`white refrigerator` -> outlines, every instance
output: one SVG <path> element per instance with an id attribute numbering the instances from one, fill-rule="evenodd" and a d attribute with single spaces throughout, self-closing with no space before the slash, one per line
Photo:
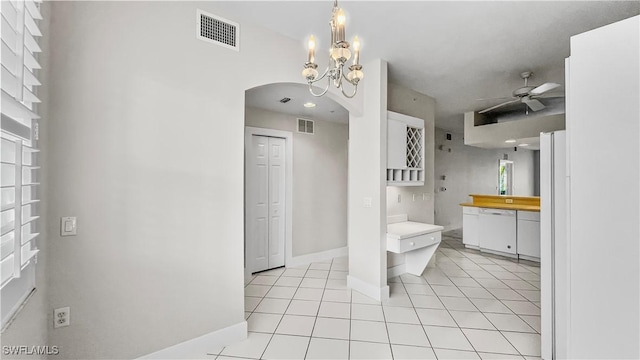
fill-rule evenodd
<path id="1" fill-rule="evenodd" d="M 563 342 L 566 337 L 567 326 L 560 319 L 566 319 L 567 305 L 567 260 L 568 254 L 567 243 L 567 206 L 568 200 L 567 186 L 568 182 L 567 177 L 566 134 L 564 130 L 548 133 L 542 133 L 540 137 L 540 173 L 541 219 L 541 333 L 542 359 L 550 360 L 567 358 L 566 347 Z"/>
<path id="2" fill-rule="evenodd" d="M 558 132 L 541 135 L 541 301 L 542 359 L 640 359 L 640 73 L 640 15 L 571 37 L 571 55 L 565 63 L 566 119 L 567 133 Z"/>

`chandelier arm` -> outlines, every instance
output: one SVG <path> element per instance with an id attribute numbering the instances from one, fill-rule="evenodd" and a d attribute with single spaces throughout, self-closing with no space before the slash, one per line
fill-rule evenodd
<path id="1" fill-rule="evenodd" d="M 358 84 L 354 85 L 354 89 L 352 94 L 350 95 L 349 95 L 344 91 L 344 87 L 341 87 L 342 94 L 346 97 L 348 98 L 352 98 L 356 95 L 357 91 L 357 85 Z"/>
<path id="2" fill-rule="evenodd" d="M 320 97 L 327 93 L 327 92 L 329 89 L 331 84 L 330 83 L 330 77 L 328 80 L 328 83 L 324 90 L 320 93 L 318 94 L 314 93 L 313 89 L 312 82 L 309 82 L 309 90 L 312 95 L 316 97 Z"/>
<path id="3" fill-rule="evenodd" d="M 342 78 L 344 75 L 343 69 L 343 65 L 339 65 L 336 69 L 337 73 L 335 76 L 334 80 L 334 84 L 337 88 L 341 88 L 342 86 Z"/>
<path id="4" fill-rule="evenodd" d="M 311 84 L 312 84 L 322 80 L 326 77 L 329 72 L 329 67 L 327 67 L 324 72 L 321 76 L 316 78 L 316 79 L 308 81 L 310 85 Z"/>

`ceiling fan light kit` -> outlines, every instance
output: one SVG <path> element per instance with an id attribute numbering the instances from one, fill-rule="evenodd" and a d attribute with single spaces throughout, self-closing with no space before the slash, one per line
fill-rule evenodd
<path id="1" fill-rule="evenodd" d="M 527 105 L 527 115 L 530 108 L 533 111 L 539 111 L 547 107 L 537 99 L 546 93 L 561 86 L 560 84 L 549 82 L 543 84 L 539 86 L 530 86 L 528 83 L 529 78 L 533 76 L 533 72 L 527 71 L 519 74 L 524 81 L 524 86 L 513 91 L 512 96 L 513 99 L 485 109 L 478 112 L 479 114 L 483 114 L 510 104 L 517 103 L 519 102 Z"/>
<path id="2" fill-rule="evenodd" d="M 329 64 L 322 75 L 318 76 L 319 74 L 315 60 L 315 53 L 316 43 L 314 35 L 310 36 L 308 44 L 308 59 L 304 66 L 302 74 L 308 83 L 310 93 L 315 96 L 322 96 L 327 92 L 330 87 L 332 82 L 335 87 L 341 90 L 342 94 L 348 98 L 354 97 L 357 92 L 357 86 L 364 76 L 360 62 L 360 43 L 359 39 L 356 35 L 352 41 L 353 49 L 353 63 L 348 67 L 349 71 L 345 76 L 344 66 L 352 55 L 350 48 L 351 44 L 345 40 L 345 29 L 346 17 L 343 9 L 339 8 L 336 0 L 335 0 L 331 19 L 329 23 L 331 31 L 331 44 L 329 60 Z M 313 84 L 324 79 L 327 78 L 327 86 L 319 93 L 314 93 L 313 88 Z M 346 93 L 343 86 L 345 82 L 353 85 L 353 92 L 349 94 Z"/>

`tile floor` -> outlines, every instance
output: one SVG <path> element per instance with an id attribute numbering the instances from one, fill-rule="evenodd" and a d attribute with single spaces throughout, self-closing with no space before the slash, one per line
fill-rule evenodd
<path id="1" fill-rule="evenodd" d="M 430 268 L 420 277 L 406 274 L 389 280 L 390 300 L 380 303 L 346 287 L 348 258 L 338 258 L 333 261 L 295 268 L 277 269 L 258 274 L 245 288 L 245 308 L 249 331 L 248 340 L 227 347 L 209 356 L 218 360 L 243 359 L 537 359 L 540 355 L 540 270 L 536 263 L 521 262 L 464 249 L 459 238 L 445 235 L 438 251 L 435 268 Z"/>

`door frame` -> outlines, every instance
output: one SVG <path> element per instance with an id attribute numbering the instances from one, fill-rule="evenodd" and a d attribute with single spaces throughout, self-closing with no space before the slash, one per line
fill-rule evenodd
<path id="1" fill-rule="evenodd" d="M 293 232 L 292 219 L 292 197 L 293 191 L 292 187 L 293 167 L 293 133 L 288 131 L 276 130 L 264 128 L 245 126 L 244 165 L 245 178 L 244 185 L 244 260 L 245 284 L 252 275 L 247 264 L 250 259 L 247 256 L 247 251 L 248 217 L 247 213 L 249 208 L 247 192 L 247 184 L 248 164 L 250 164 L 250 159 L 252 139 L 253 135 L 280 138 L 285 139 L 285 238 L 285 265 L 291 264 L 292 256 L 292 236 Z"/>

